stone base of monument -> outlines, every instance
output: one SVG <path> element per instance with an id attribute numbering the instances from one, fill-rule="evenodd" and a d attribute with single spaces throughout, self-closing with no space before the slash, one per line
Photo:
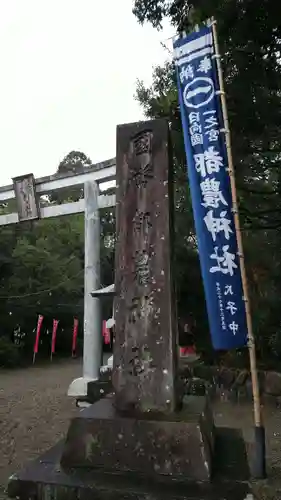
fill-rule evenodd
<path id="1" fill-rule="evenodd" d="M 61 442 L 22 471 L 10 478 L 8 494 L 12 498 L 23 500 L 75 499 L 88 500 L 196 500 L 244 500 L 249 492 L 246 455 L 243 439 L 236 431 L 229 429 L 214 429 L 212 417 L 205 398 L 189 397 L 181 411 L 175 414 L 164 416 L 150 414 L 136 418 L 129 415 L 116 414 L 110 397 L 95 403 L 92 407 L 82 411 L 78 417 L 72 420 L 66 440 Z"/>
<path id="2" fill-rule="evenodd" d="M 182 410 L 178 412 L 165 414 L 159 413 L 144 413 L 137 415 L 127 413 L 121 414 L 114 409 L 113 398 L 106 398 L 99 401 L 84 411 L 71 422 L 62 456 L 61 464 L 66 467 L 92 467 L 102 469 L 108 472 L 128 472 L 141 473 L 147 475 L 159 474 L 170 475 L 176 478 L 187 477 L 194 480 L 209 481 L 212 473 L 212 459 L 214 444 L 214 427 L 211 413 L 205 397 L 186 397 Z"/>

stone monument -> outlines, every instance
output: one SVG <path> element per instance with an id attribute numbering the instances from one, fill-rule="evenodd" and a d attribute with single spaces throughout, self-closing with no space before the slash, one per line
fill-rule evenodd
<path id="1" fill-rule="evenodd" d="M 111 472 L 130 471 L 140 474 L 167 474 L 201 480 L 210 480 L 213 440 L 213 425 L 205 398 L 193 398 L 186 407 L 182 405 L 177 390 L 176 347 L 177 335 L 171 252 L 173 245 L 172 194 L 171 166 L 168 161 L 169 133 L 167 121 L 158 121 L 119 126 L 117 130 L 117 184 L 116 201 L 117 239 L 115 273 L 116 286 L 115 319 L 116 336 L 114 350 L 113 383 L 115 395 L 90 407 L 87 412 L 71 422 L 61 463 L 66 467 L 88 466 L 103 468 Z"/>
<path id="2" fill-rule="evenodd" d="M 169 127 L 165 119 L 117 126 L 117 184 L 116 188 L 117 206 L 117 237 L 115 275 L 115 321 L 116 335 L 114 347 L 113 393 L 80 412 L 71 422 L 65 441 L 30 468 L 11 480 L 10 494 L 23 498 L 57 498 L 150 500 L 177 499 L 243 499 L 245 485 L 233 496 L 233 483 L 215 491 L 211 483 L 215 436 L 212 416 L 206 397 L 183 397 L 177 379 L 177 328 L 173 272 L 173 200 L 172 167 L 169 154 Z"/>
<path id="3" fill-rule="evenodd" d="M 176 394 L 176 339 L 175 299 L 171 261 L 171 255 L 173 247 L 173 220 L 172 183 L 168 152 L 168 127 L 166 122 L 158 122 L 118 127 L 117 136 L 117 235 L 115 276 L 116 290 L 116 343 L 114 355 L 114 376 L 113 380 L 116 397 L 116 405 L 119 410 L 126 409 L 137 410 L 141 412 L 154 411 L 172 411 L 177 407 Z"/>

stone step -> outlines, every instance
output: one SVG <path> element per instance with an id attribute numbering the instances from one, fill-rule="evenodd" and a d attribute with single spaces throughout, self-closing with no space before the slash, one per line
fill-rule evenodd
<path id="1" fill-rule="evenodd" d="M 249 480 L 249 474 L 245 446 L 241 433 L 236 429 L 216 428 L 216 436 L 214 454 L 214 474 L 211 482 L 188 480 L 184 477 L 180 479 L 167 475 L 155 475 L 151 477 L 141 474 L 120 472 L 110 473 L 98 468 L 64 467 L 60 464 L 65 445 L 64 439 L 24 469 L 10 478 L 8 492 L 10 498 L 16 498 L 20 500 L 70 500 L 74 499 L 87 500 L 193 500 L 245 500 L 250 493 Z"/>
<path id="2" fill-rule="evenodd" d="M 20 500 L 115 500 L 245 500 L 250 493 L 250 489 L 247 481 L 229 479 L 222 477 L 212 483 L 188 481 L 174 481 L 170 476 L 164 476 L 153 481 L 142 475 L 134 474 L 109 474 L 101 471 L 80 469 L 66 469 L 61 467 L 60 462 L 61 455 L 64 444 L 63 440 L 41 457 L 26 467 L 22 472 L 14 475 L 10 478 L 8 492 L 9 498 L 16 498 Z"/>

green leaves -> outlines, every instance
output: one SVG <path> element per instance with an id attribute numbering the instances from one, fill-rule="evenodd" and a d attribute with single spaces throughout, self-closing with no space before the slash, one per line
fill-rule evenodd
<path id="1" fill-rule="evenodd" d="M 66 155 L 60 163 L 57 170 L 57 174 L 64 175 L 68 174 L 72 174 L 81 172 L 85 168 L 89 167 L 92 163 L 89 157 L 86 156 L 83 152 L 77 151 L 72 151 Z M 73 201 L 77 201 L 83 197 L 83 190 L 79 187 L 70 188 L 64 189 L 58 192 L 53 193 L 50 197 L 50 201 L 53 201 L 59 204 Z"/>
<path id="2" fill-rule="evenodd" d="M 70 151 L 72 152 L 68 153 L 60 163 L 58 169 L 58 173 L 62 174 L 65 173 L 76 173 L 91 165 L 92 162 L 91 162 L 90 158 L 86 156 L 83 152 L 77 151 Z"/>
<path id="3" fill-rule="evenodd" d="M 70 339 L 73 322 L 73 316 L 78 317 L 83 325 L 84 273 L 84 213 L 56 218 L 44 219 L 37 222 L 0 227 L 1 246 L 0 251 L 0 335 L 10 335 L 18 323 L 30 337 L 31 350 L 34 336 L 32 332 L 36 324 L 38 313 L 43 314 L 45 318 L 44 323 L 51 330 L 53 317 L 60 320 L 60 328 L 69 329 Z M 101 210 L 101 282 L 106 285 L 112 284 L 114 277 L 115 210 Z M 62 161 L 58 169 L 62 173 L 72 172 L 76 169 L 86 168 L 92 161 L 82 153 L 73 151 Z M 83 195 L 83 189 L 77 189 L 54 193 L 51 200 L 46 199 L 45 204 L 57 202 L 75 201 Z M 2 206 L 2 213 L 17 210 L 14 206 Z M 111 303 L 107 313 L 111 315 Z M 70 343 L 66 348 L 70 351 Z"/>
<path id="4" fill-rule="evenodd" d="M 273 344 L 275 355 L 281 343 L 281 332 L 279 314 L 281 303 L 281 256 L 280 252 L 281 234 L 281 90 L 280 86 L 281 78 L 280 51 L 281 41 L 281 21 L 278 3 L 274 0 L 195 0 L 191 1 L 181 0 L 136 0 L 134 12 L 140 23 L 149 22 L 158 29 L 165 18 L 173 24 L 177 32 L 188 31 L 212 16 L 217 20 L 217 24 L 227 98 L 240 209 L 247 268 L 251 290 L 255 328 L 260 354 L 268 355 Z M 171 125 L 174 158 L 176 223 L 176 254 L 179 308 L 182 312 L 186 306 L 186 316 L 195 317 L 197 325 L 206 316 L 193 225 L 192 212 L 186 178 L 186 165 L 173 64 L 169 61 L 163 68 L 154 69 L 152 86 L 148 89 L 139 81 L 136 96 L 148 117 L 166 117 Z M 204 327 L 199 332 L 202 340 Z M 274 331 L 274 342 L 270 340 Z"/>

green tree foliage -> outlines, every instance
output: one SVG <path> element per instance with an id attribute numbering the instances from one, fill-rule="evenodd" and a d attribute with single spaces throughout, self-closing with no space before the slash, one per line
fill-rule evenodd
<path id="1" fill-rule="evenodd" d="M 280 255 L 281 219 L 281 153 L 280 129 L 281 125 L 281 95 L 280 88 L 281 66 L 280 62 L 281 26 L 278 3 L 273 0 L 230 0 L 226 2 L 222 0 L 135 0 L 134 11 L 140 23 L 148 22 L 160 30 L 164 19 L 168 19 L 175 28 L 175 32 L 188 31 L 214 15 L 217 25 L 224 73 L 231 130 L 244 243 L 246 251 L 247 268 L 251 290 L 254 322 L 258 340 L 259 353 L 263 358 L 281 353 L 280 294 L 281 259 Z M 171 61 L 162 68 L 158 67 L 154 70 L 152 87 L 148 88 L 140 81 L 137 88 L 137 98 L 149 117 L 167 117 L 171 124 L 173 138 L 176 176 L 178 236 L 176 250 L 182 255 L 179 290 L 181 303 L 188 300 L 188 291 L 183 288 L 190 278 L 189 295 L 197 295 L 198 281 L 190 280 L 196 270 L 192 258 L 196 260 L 196 243 L 191 253 L 190 245 L 194 239 L 190 202 L 184 173 L 186 169 L 176 88 L 174 68 Z M 194 299 L 190 312 L 198 318 L 204 309 L 202 295 L 200 300 Z M 183 245 L 184 240 L 190 252 Z"/>
<path id="2" fill-rule="evenodd" d="M 4 365 L 6 349 L 8 357 L 13 359 L 10 364 L 17 364 L 22 353 L 32 359 L 32 351 L 38 314 L 43 314 L 44 318 L 42 333 L 43 344 L 40 348 L 40 354 L 50 353 L 50 344 L 53 318 L 60 320 L 57 341 L 58 352 L 70 355 L 73 318 L 78 317 L 80 321 L 80 336 L 82 338 L 84 286 L 84 214 L 59 217 L 32 222 L 0 227 L 1 248 L 0 253 L 0 341 L 0 365 Z M 115 218 L 114 209 L 101 210 L 101 284 L 108 285 L 113 282 L 115 227 Z M 57 174 L 61 174 L 77 172 L 91 165 L 91 160 L 82 153 L 72 152 L 60 163 Z M 72 192 L 66 189 L 64 193 L 58 192 L 58 200 L 55 199 L 56 192 L 51 199 L 44 199 L 45 205 L 75 201 L 83 196 L 83 189 L 77 188 Z M 14 330 L 18 324 L 26 335 L 25 353 L 21 350 L 10 345 Z M 17 209 L 10 203 L 0 207 L 2 213 Z M 106 319 L 111 312 L 111 304 L 105 304 L 104 316 Z M 50 336 L 45 336 L 48 329 Z"/>
<path id="3" fill-rule="evenodd" d="M 91 166 L 92 163 L 89 157 L 86 156 L 83 152 L 77 151 L 72 151 L 66 155 L 60 163 L 57 170 L 56 174 L 62 176 L 69 175 L 78 174 L 86 168 Z M 71 188 L 66 188 L 57 192 L 53 193 L 50 197 L 50 201 L 58 203 L 64 203 L 70 201 L 77 201 L 83 197 L 83 188 L 78 187 L 73 187 Z"/>
<path id="4" fill-rule="evenodd" d="M 66 155 L 60 163 L 57 171 L 59 174 L 68 173 L 76 173 L 82 171 L 87 167 L 91 166 L 91 162 L 90 158 L 86 156 L 83 152 L 77 151 L 72 151 Z"/>

